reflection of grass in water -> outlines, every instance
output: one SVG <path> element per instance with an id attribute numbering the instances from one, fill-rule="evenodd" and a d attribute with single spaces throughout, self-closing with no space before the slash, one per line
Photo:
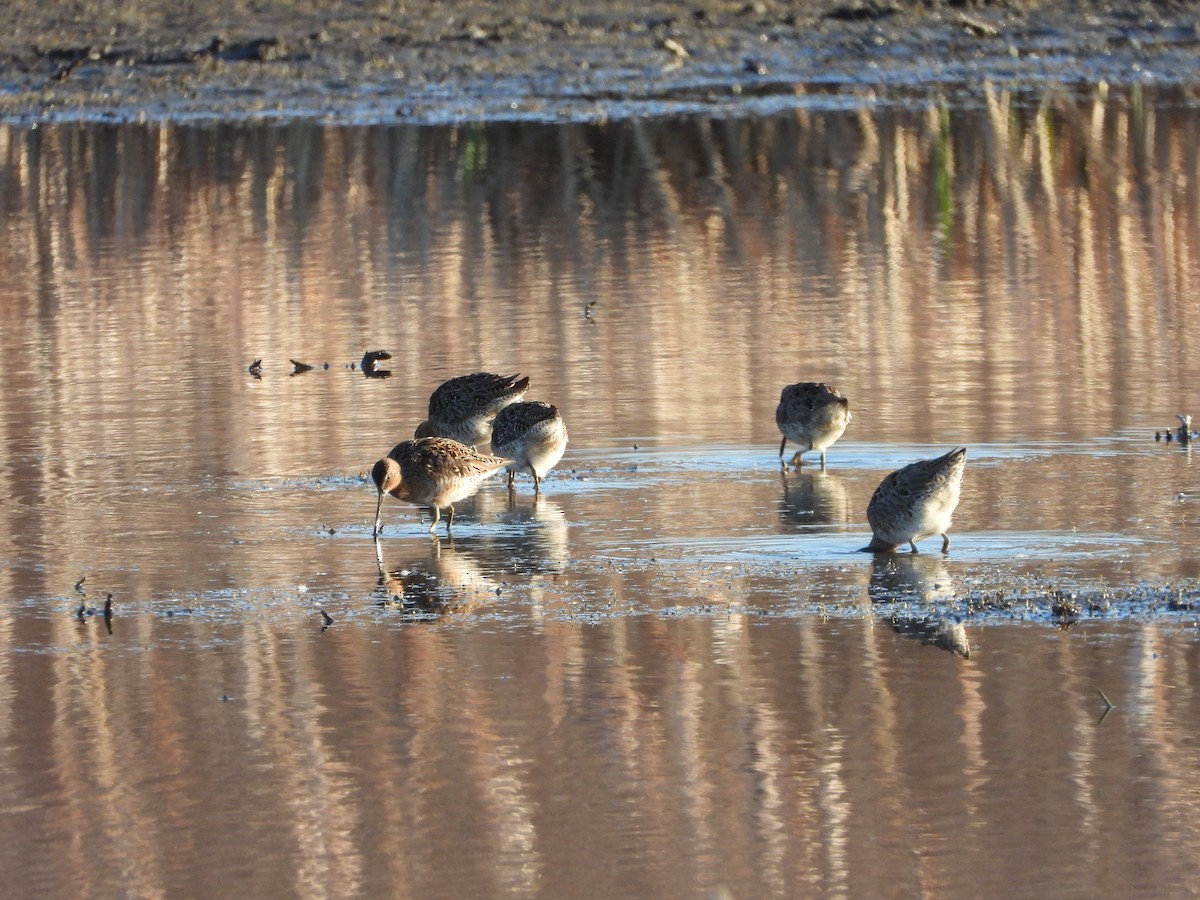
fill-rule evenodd
<path id="1" fill-rule="evenodd" d="M 934 173 L 935 190 L 942 238 L 947 252 L 951 249 L 953 234 L 953 224 L 954 202 L 952 185 L 953 177 L 952 169 L 953 161 L 951 150 L 950 109 L 943 103 L 939 111 L 938 121 L 939 131 L 935 146 Z"/>
<path id="2" fill-rule="evenodd" d="M 472 176 L 486 169 L 488 164 L 488 152 L 487 133 L 481 125 L 477 124 L 464 130 L 460 161 L 461 159 L 461 171 L 464 176 Z"/>

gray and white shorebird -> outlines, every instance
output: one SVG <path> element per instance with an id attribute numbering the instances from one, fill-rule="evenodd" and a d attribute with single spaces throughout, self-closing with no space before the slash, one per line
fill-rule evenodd
<path id="1" fill-rule="evenodd" d="M 506 406 L 521 400 L 529 385 L 529 378 L 517 375 L 505 376 L 481 372 L 450 379 L 439 386 L 430 397 L 427 419 L 419 424 L 415 431 L 415 438 L 438 437 L 449 438 L 468 446 L 474 447 L 490 442 L 494 417 Z"/>
<path id="2" fill-rule="evenodd" d="M 540 495 L 540 481 L 560 461 L 567 446 L 568 434 L 560 412 L 555 406 L 539 401 L 530 401 L 511 404 L 502 409 L 493 423 L 492 450 L 497 456 L 508 457 L 511 461 L 508 467 L 508 484 L 511 490 L 516 471 L 528 471 L 533 475 L 536 496 Z"/>
<path id="3" fill-rule="evenodd" d="M 378 492 L 377 508 L 373 535 L 377 538 L 381 530 L 381 515 L 383 498 L 386 493 L 415 505 L 426 505 L 431 508 L 432 520 L 429 531 L 433 532 L 440 518 L 440 509 L 447 509 L 447 531 L 449 535 L 454 516 L 454 504 L 475 494 L 484 480 L 510 464 L 510 459 L 480 454 L 471 447 L 447 438 L 430 437 L 402 442 L 396 445 L 388 455 L 374 464 L 371 475 Z"/>
<path id="4" fill-rule="evenodd" d="M 802 382 L 786 386 L 782 391 L 776 411 L 776 423 L 783 436 L 780 447 L 781 465 L 785 465 L 783 458 L 787 441 L 791 440 L 801 448 L 792 457 L 793 464 L 800 465 L 803 452 L 820 451 L 821 469 L 826 467 L 826 450 L 841 437 L 852 417 L 847 399 L 835 388 L 825 383 Z"/>
<path id="5" fill-rule="evenodd" d="M 873 532 L 872 541 L 864 550 L 875 552 L 894 552 L 901 544 L 908 543 L 913 553 L 917 552 L 916 541 L 938 533 L 943 537 L 942 553 L 947 552 L 951 543 L 948 534 L 954 512 L 959 502 L 967 451 L 966 447 L 953 450 L 938 458 L 914 462 L 886 476 L 875 491 L 867 507 L 867 516 Z"/>

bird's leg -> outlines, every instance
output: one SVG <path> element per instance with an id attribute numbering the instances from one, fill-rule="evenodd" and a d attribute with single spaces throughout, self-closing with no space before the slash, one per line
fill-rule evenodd
<path id="1" fill-rule="evenodd" d="M 797 451 L 791 459 L 791 463 L 798 469 L 802 467 L 802 461 L 803 463 L 802 454 L 803 451 Z"/>
<path id="2" fill-rule="evenodd" d="M 510 491 L 514 489 L 515 470 L 509 469 L 507 475 L 507 481 L 508 487 Z"/>
<path id="3" fill-rule="evenodd" d="M 454 508 L 452 504 L 447 507 L 447 535 L 449 536 L 454 516 Z"/>
<path id="4" fill-rule="evenodd" d="M 918 550 L 916 546 L 915 541 L 911 540 L 909 542 L 912 554 L 917 554 Z"/>
<path id="5" fill-rule="evenodd" d="M 435 505 L 431 506 L 432 520 L 429 530 L 431 533 L 435 530 L 436 526 L 440 519 L 440 509 Z"/>
<path id="6" fill-rule="evenodd" d="M 784 436 L 781 444 L 779 453 L 781 465 L 785 465 L 783 459 L 787 438 L 788 437 Z"/>
<path id="7" fill-rule="evenodd" d="M 942 552 L 944 554 L 948 553 L 949 548 L 951 543 L 948 534 L 944 533 L 942 535 L 943 539 Z"/>
<path id="8" fill-rule="evenodd" d="M 820 455 L 821 465 L 821 471 L 825 472 L 826 468 L 826 451 L 822 450 Z"/>
<path id="9" fill-rule="evenodd" d="M 540 479 L 534 467 L 530 463 L 529 470 L 533 476 L 535 487 L 535 500 L 540 494 Z"/>

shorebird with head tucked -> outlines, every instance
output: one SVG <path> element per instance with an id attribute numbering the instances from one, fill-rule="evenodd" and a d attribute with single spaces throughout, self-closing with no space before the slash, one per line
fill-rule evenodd
<path id="1" fill-rule="evenodd" d="M 791 440 L 800 447 L 791 461 L 799 467 L 804 452 L 819 450 L 822 470 L 826 465 L 826 450 L 841 437 L 852 416 L 849 410 L 849 401 L 835 388 L 825 383 L 803 382 L 784 387 L 776 411 L 776 423 L 783 436 L 780 448 L 781 466 L 787 441 Z"/>
<path id="2" fill-rule="evenodd" d="M 907 542 L 913 553 L 917 552 L 916 541 L 938 533 L 943 537 L 942 553 L 948 552 L 950 541 L 947 533 L 960 498 L 961 485 L 966 463 L 967 448 L 959 448 L 935 459 L 918 461 L 889 474 L 879 485 L 868 504 L 867 516 L 873 532 L 872 542 L 864 550 L 876 552 L 891 552 Z"/>
<path id="3" fill-rule="evenodd" d="M 430 437 L 401 442 L 384 458 L 374 464 L 371 475 L 378 492 L 377 510 L 373 535 L 377 538 L 381 530 L 381 512 L 384 493 L 414 504 L 430 506 L 432 515 L 430 533 L 434 530 L 440 518 L 440 509 L 447 509 L 447 531 L 449 535 L 454 515 L 454 503 L 471 496 L 478 490 L 483 481 L 509 464 L 509 459 L 480 454 L 470 447 L 446 438 Z"/>
<path id="4" fill-rule="evenodd" d="M 503 407 L 521 400 L 529 385 L 529 377 L 504 376 L 480 372 L 450 379 L 439 386 L 430 397 L 427 420 L 420 423 L 415 432 L 415 438 L 434 437 L 450 438 L 471 447 L 487 443 L 491 437 L 493 420 Z"/>
<path id="5" fill-rule="evenodd" d="M 495 455 L 512 459 L 508 467 L 508 486 L 512 489 L 515 472 L 527 469 L 534 477 L 535 497 L 540 495 L 540 480 L 561 460 L 568 441 L 567 431 L 560 413 L 555 406 L 539 401 L 512 403 L 500 411 L 493 424 L 492 448 Z"/>

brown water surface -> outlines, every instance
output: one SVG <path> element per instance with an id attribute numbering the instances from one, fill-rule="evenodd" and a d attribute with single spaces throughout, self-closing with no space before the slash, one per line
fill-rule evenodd
<path id="1" fill-rule="evenodd" d="M 1182 412 L 1200 413 L 1200 111 L 1187 91 L 993 96 L 980 107 L 917 101 L 811 109 L 773 118 L 432 127 L 0 126 L 0 598 L 0 871 L 24 892 L 57 895 L 548 896 L 1049 896 L 1181 893 L 1194 885 L 1197 788 L 1200 479 L 1193 451 L 1153 439 Z M 536 504 L 526 477 L 511 500 L 498 478 L 458 509 L 453 539 L 428 537 L 424 512 L 389 500 L 379 548 L 370 539 L 375 496 L 363 473 L 416 425 L 440 380 L 478 369 L 529 374 L 534 397 L 562 408 L 572 445 Z M 887 471 L 960 444 L 971 449 L 950 552 L 868 557 L 865 503 Z M 781 473 L 773 414 L 781 386 L 797 380 L 830 380 L 851 398 L 855 418 L 828 463 Z M 391 351 L 391 378 L 368 378 L 350 364 L 377 347 Z M 1073 595 L 1084 622 L 1057 627 Z M 99 611 L 109 591 L 116 606 L 110 634 Z M 290 357 L 317 367 L 293 376 Z"/>

